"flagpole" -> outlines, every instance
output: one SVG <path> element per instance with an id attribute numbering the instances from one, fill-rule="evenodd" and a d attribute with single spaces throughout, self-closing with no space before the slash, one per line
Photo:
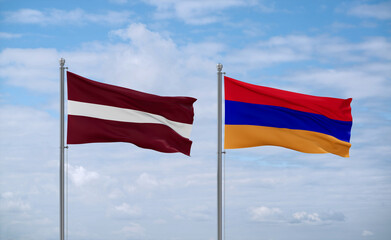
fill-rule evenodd
<path id="1" fill-rule="evenodd" d="M 222 70 L 223 66 L 220 62 L 217 66 L 218 92 L 218 157 L 217 162 L 218 160 L 217 182 L 217 204 L 218 209 L 217 213 L 218 223 L 218 240 L 222 240 L 222 73 L 223 75 Z"/>
<path id="2" fill-rule="evenodd" d="M 60 170 L 59 175 L 60 195 L 59 193 L 60 201 L 60 240 L 64 240 L 65 232 L 64 227 L 65 223 L 64 210 L 64 148 L 65 150 L 64 141 L 64 94 L 64 68 L 65 60 L 66 59 L 62 58 L 59 60 L 60 66 Z"/>

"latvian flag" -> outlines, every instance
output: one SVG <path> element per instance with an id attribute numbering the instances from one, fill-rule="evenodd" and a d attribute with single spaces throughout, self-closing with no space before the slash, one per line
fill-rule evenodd
<path id="1" fill-rule="evenodd" d="M 197 100 L 195 98 L 187 97 L 164 97 L 141 92 L 129 89 L 93 81 L 70 72 L 67 72 L 68 100 L 68 119 L 67 142 L 69 144 L 98 143 L 96 142 L 125 142 L 132 143 L 140 147 L 167 153 L 180 152 L 189 156 L 192 143 L 190 139 L 190 135 L 194 117 L 193 103 Z"/>

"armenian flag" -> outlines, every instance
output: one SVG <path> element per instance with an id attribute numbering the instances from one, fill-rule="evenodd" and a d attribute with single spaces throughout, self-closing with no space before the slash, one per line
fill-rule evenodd
<path id="1" fill-rule="evenodd" d="M 330 153 L 345 157 L 349 157 L 350 139 L 352 124 L 351 105 L 352 98 L 344 99 L 314 96 L 245 83 L 228 77 L 224 77 L 225 87 L 225 132 L 224 145 L 225 149 L 233 149 L 269 145 L 282 147 L 306 153 Z"/>

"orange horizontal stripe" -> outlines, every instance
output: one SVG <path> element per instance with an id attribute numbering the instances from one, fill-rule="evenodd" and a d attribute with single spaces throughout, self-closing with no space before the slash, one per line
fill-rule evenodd
<path id="1" fill-rule="evenodd" d="M 349 157 L 349 150 L 352 144 L 340 140 L 334 137 L 325 134 L 302 130 L 297 130 L 282 128 L 277 128 L 260 126 L 244 125 L 225 125 L 225 131 L 224 148 L 227 149 L 243 148 L 261 146 L 267 145 L 283 147 L 306 153 L 332 153 L 344 157 Z"/>

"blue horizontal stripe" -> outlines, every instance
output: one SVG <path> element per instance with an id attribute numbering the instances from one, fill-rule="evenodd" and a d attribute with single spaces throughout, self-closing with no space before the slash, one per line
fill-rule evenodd
<path id="1" fill-rule="evenodd" d="M 304 112 L 282 107 L 247 103 L 225 100 L 225 124 L 230 125 L 252 125 L 272 127 L 294 129 L 311 131 L 326 134 L 346 142 L 350 142 L 350 134 L 352 125 L 352 121 L 345 121 L 330 119 L 322 115 L 318 114 Z"/>

